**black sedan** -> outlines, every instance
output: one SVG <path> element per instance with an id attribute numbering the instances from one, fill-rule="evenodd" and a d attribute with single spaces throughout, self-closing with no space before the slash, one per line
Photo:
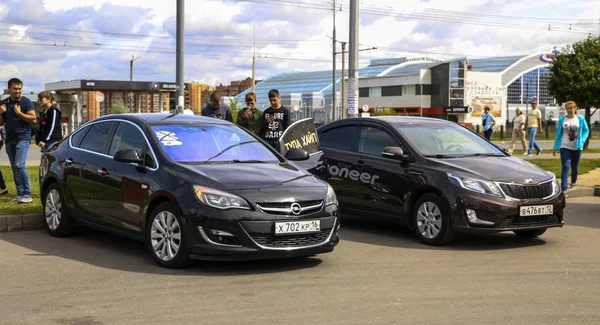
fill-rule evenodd
<path id="1" fill-rule="evenodd" d="M 339 220 L 338 203 L 332 187 L 292 162 L 310 159 L 304 149 L 290 149 L 284 157 L 258 138 L 234 124 L 216 119 L 178 114 L 105 115 L 84 125 L 42 155 L 40 174 L 41 195 L 48 232 L 55 237 L 71 235 L 74 226 L 83 225 L 144 241 L 150 253 L 159 265 L 174 268 L 186 265 L 190 259 L 235 260 L 308 256 L 332 251 L 338 242 Z"/>

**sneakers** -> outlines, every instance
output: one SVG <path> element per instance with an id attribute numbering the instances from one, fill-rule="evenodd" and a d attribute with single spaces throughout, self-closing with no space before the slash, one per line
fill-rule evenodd
<path id="1" fill-rule="evenodd" d="M 542 150 L 541 148 L 540 151 L 539 149 L 536 153 L 536 156 L 539 156 L 541 154 Z"/>
<path id="2" fill-rule="evenodd" d="M 31 196 L 29 195 L 25 195 L 27 196 L 18 196 L 14 198 L 14 199 L 9 202 L 13 203 L 29 203 L 33 201 Z"/>
<path id="3" fill-rule="evenodd" d="M 523 154 L 525 156 L 530 156 L 532 155 L 527 153 L 529 152 L 525 151 L 524 151 Z"/>
<path id="4" fill-rule="evenodd" d="M 8 193 L 8 189 L 0 189 L 0 195 L 3 195 Z"/>
<path id="5" fill-rule="evenodd" d="M 33 201 L 31 196 L 29 195 L 25 195 L 27 196 L 23 196 L 19 202 L 20 203 L 29 203 Z"/>
<path id="6" fill-rule="evenodd" d="M 576 189 L 576 184 L 571 184 L 570 188 L 568 189 L 572 190 Z"/>

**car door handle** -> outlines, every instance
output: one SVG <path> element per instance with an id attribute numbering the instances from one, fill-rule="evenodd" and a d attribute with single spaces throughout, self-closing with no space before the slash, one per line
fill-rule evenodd
<path id="1" fill-rule="evenodd" d="M 108 171 L 106 169 L 102 168 L 103 169 L 98 169 L 97 172 L 99 174 L 103 176 L 104 176 L 108 175 Z"/>
<path id="2" fill-rule="evenodd" d="M 71 159 L 69 158 L 65 160 L 65 164 L 68 166 L 69 166 L 73 165 L 74 161 Z"/>

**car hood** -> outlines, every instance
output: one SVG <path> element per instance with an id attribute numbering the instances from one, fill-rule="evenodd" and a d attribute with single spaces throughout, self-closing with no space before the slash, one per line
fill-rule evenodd
<path id="1" fill-rule="evenodd" d="M 518 158 L 510 156 L 500 157 L 471 157 L 439 159 L 430 159 L 436 162 L 447 167 L 447 171 L 455 173 L 460 176 L 464 176 L 496 181 L 505 182 L 526 183 L 524 179 L 530 179 L 535 183 L 547 180 L 552 177 L 550 173 L 528 162 Z M 557 164 L 561 163 L 557 160 Z"/>
<path id="2" fill-rule="evenodd" d="M 196 174 L 208 179 L 213 182 L 218 183 L 220 188 L 226 190 L 251 189 L 263 189 L 275 187 L 283 188 L 296 187 L 323 187 L 325 184 L 306 171 L 294 165 L 286 163 L 277 164 L 273 163 L 229 163 L 225 164 L 180 165 L 184 168 L 194 172 Z"/>

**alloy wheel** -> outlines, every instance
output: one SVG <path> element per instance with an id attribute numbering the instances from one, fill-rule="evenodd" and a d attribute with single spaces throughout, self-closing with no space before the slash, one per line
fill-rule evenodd
<path id="1" fill-rule="evenodd" d="M 417 214 L 417 224 L 419 232 L 427 239 L 432 239 L 436 237 L 440 233 L 442 226 L 442 219 L 441 212 L 437 205 L 433 202 L 427 201 L 422 204 L 419 208 Z"/>
<path id="2" fill-rule="evenodd" d="M 47 224 L 49 229 L 53 231 L 57 229 L 60 225 L 62 214 L 62 205 L 60 195 L 56 189 L 53 189 L 47 194 L 46 199 L 44 213 Z"/>
<path id="3" fill-rule="evenodd" d="M 171 261 L 176 257 L 180 248 L 182 235 L 180 226 L 175 215 L 168 211 L 162 211 L 155 216 L 152 222 L 150 235 L 151 239 L 151 244 L 154 252 L 159 259 L 165 261 Z"/>

